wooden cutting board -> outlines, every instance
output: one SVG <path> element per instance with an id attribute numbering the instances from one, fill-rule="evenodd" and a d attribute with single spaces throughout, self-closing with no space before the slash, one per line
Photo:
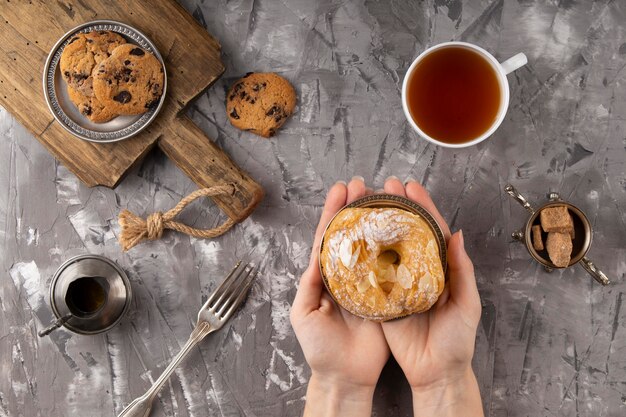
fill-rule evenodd
<path id="1" fill-rule="evenodd" d="M 197 127 L 184 114 L 185 106 L 214 82 L 225 71 L 220 56 L 220 44 L 180 6 L 174 0 L 145 1 L 131 0 L 121 1 L 103 0 L 25 1 L 4 2 L 0 10 L 0 104 L 29 129 L 46 148 L 88 186 L 101 185 L 114 188 L 133 165 L 138 163 L 155 144 L 200 187 L 231 183 L 236 186 L 235 195 L 214 197 L 215 203 L 234 221 L 242 221 L 251 213 L 263 197 L 263 189 L 242 170 Z M 166 100 L 158 116 L 148 128 L 132 138 L 114 143 L 100 144 L 84 141 L 71 135 L 57 123 L 48 109 L 44 96 L 42 82 L 45 61 L 56 41 L 68 31 L 82 23 L 99 19 L 110 19 L 129 24 L 146 34 L 156 45 L 164 59 L 168 75 L 168 88 Z"/>

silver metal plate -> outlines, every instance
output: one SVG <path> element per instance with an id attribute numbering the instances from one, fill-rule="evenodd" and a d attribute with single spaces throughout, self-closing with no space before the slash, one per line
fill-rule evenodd
<path id="1" fill-rule="evenodd" d="M 119 22 L 108 20 L 97 20 L 80 25 L 66 33 L 53 47 L 46 62 L 43 77 L 43 90 L 50 111 L 63 128 L 79 138 L 89 141 L 103 143 L 114 142 L 129 138 L 138 133 L 149 125 L 154 119 L 160 110 L 164 102 L 167 88 L 167 74 L 163 59 L 155 46 L 143 33 L 128 25 Z M 135 44 L 151 52 L 160 62 L 163 67 L 164 77 L 163 93 L 157 106 L 140 115 L 119 116 L 105 123 L 94 123 L 81 114 L 75 104 L 70 101 L 67 91 L 67 83 L 63 80 L 59 66 L 60 57 L 65 47 L 76 33 L 86 33 L 92 31 L 111 31 L 120 34 L 130 43 Z"/>

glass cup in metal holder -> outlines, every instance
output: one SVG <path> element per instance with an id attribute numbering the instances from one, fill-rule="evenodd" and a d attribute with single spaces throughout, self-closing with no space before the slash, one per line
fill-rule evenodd
<path id="1" fill-rule="evenodd" d="M 46 336 L 54 330 L 62 326 L 76 333 L 83 334 L 95 334 L 107 331 L 118 323 L 129 308 L 132 296 L 131 285 L 124 271 L 114 262 L 104 257 L 96 255 L 81 255 L 69 259 L 60 266 L 53 277 L 50 288 L 50 304 L 56 319 L 47 327 L 38 333 L 40 337 Z"/>
<path id="2" fill-rule="evenodd" d="M 543 265 L 546 271 L 550 272 L 554 269 L 563 269 L 563 267 L 557 267 L 551 262 L 545 249 L 538 252 L 534 247 L 532 241 L 531 229 L 533 225 L 539 224 L 539 215 L 542 210 L 546 208 L 558 206 L 566 206 L 574 221 L 574 234 L 572 254 L 569 265 L 566 268 L 574 265 L 580 263 L 587 272 L 598 282 L 603 285 L 608 285 L 610 282 L 607 276 L 595 266 L 595 265 L 586 255 L 591 245 L 593 232 L 591 224 L 584 213 L 577 207 L 569 202 L 563 201 L 557 193 L 548 193 L 549 202 L 536 209 L 511 185 L 507 184 L 504 190 L 529 212 L 530 215 L 523 230 L 519 230 L 512 233 L 513 239 L 523 242 L 531 256 L 538 262 Z"/>

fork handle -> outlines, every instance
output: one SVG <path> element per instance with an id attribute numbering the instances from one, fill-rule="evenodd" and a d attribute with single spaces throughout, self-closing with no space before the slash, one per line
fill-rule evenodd
<path id="1" fill-rule="evenodd" d="M 147 417 L 151 411 L 153 399 L 176 368 L 194 347 L 205 337 L 214 330 L 208 322 L 198 322 L 195 327 L 189 338 L 181 350 L 172 360 L 168 366 L 148 390 L 147 392 L 130 403 L 117 417 Z"/>

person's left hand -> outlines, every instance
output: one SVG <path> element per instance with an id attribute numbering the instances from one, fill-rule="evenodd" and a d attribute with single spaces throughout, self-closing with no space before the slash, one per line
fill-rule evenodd
<path id="1" fill-rule="evenodd" d="M 306 359 L 312 371 L 312 375 L 308 388 L 305 415 L 370 415 L 372 396 L 380 374 L 389 357 L 390 352 L 380 324 L 357 317 L 338 306 L 325 289 L 319 270 L 319 247 L 325 228 L 335 214 L 345 205 L 369 192 L 361 178 L 354 177 L 348 186 L 343 183 L 337 183 L 329 191 L 316 233 L 309 267 L 301 277 L 300 284 L 290 314 L 291 322 Z"/>

